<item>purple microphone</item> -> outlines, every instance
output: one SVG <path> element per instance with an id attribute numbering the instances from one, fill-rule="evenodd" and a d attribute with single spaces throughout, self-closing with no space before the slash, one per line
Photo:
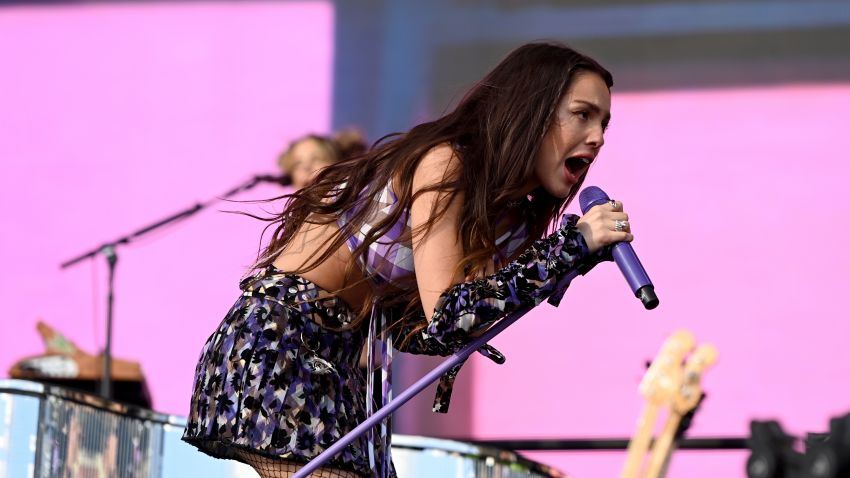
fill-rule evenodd
<path id="1" fill-rule="evenodd" d="M 640 299 L 646 309 L 651 310 L 658 306 L 659 302 L 652 283 L 630 244 L 626 242 L 620 242 L 613 245 L 612 254 L 614 260 L 625 277 L 636 297 Z M 589 186 L 580 193 L 579 201 L 583 215 L 593 207 L 610 201 L 608 195 L 597 186 Z"/>

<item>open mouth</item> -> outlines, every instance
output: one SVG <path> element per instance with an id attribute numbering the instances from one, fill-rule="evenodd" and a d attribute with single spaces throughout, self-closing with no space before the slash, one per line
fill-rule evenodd
<path id="1" fill-rule="evenodd" d="M 565 166 L 569 173 L 576 178 L 580 177 L 592 162 L 591 158 L 583 156 L 574 156 L 566 158 Z"/>

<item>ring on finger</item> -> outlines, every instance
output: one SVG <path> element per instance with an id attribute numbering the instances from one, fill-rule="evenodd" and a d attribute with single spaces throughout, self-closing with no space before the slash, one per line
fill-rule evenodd
<path id="1" fill-rule="evenodd" d="M 628 222 L 624 220 L 616 220 L 614 229 L 618 232 L 621 232 L 626 230 L 628 226 Z"/>

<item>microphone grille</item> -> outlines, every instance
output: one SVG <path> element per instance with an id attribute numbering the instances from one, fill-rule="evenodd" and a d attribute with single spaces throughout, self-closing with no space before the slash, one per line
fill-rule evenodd
<path id="1" fill-rule="evenodd" d="M 591 208 L 595 206 L 606 202 L 610 200 L 609 196 L 600 188 L 595 186 L 589 186 L 582 190 L 579 196 L 579 201 L 582 213 L 585 214 Z"/>

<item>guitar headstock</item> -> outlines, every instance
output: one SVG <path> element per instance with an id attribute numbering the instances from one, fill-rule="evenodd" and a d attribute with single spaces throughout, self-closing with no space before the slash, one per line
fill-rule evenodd
<path id="1" fill-rule="evenodd" d="M 57 354 L 68 356 L 72 356 L 80 352 L 77 346 L 63 335 L 42 321 L 38 321 L 36 327 L 43 341 L 48 353 Z"/>
<path id="2" fill-rule="evenodd" d="M 649 401 L 657 404 L 669 401 L 678 391 L 682 383 L 683 377 L 682 363 L 685 357 L 695 346 L 695 338 L 689 331 L 679 330 L 666 339 L 656 357 L 650 365 L 639 386 L 640 393 Z"/>
<path id="3" fill-rule="evenodd" d="M 702 375 L 706 369 L 712 366 L 717 362 L 718 352 L 714 345 L 704 344 L 699 346 L 696 350 L 687 360 L 684 367 L 684 376 L 679 389 L 673 397 L 672 408 L 678 413 L 683 415 L 689 412 L 697 406 L 703 394 L 701 383 Z"/>

